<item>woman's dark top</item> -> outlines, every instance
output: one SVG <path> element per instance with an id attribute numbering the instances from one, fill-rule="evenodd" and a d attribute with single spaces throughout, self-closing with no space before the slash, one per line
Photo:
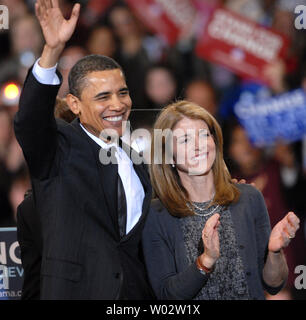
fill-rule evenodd
<path id="1" fill-rule="evenodd" d="M 219 231 L 221 247 L 219 262 L 214 272 L 205 276 L 197 269 L 195 261 L 197 253 L 191 253 L 186 245 L 187 225 L 184 230 L 184 223 L 188 224 L 188 220 L 170 215 L 158 199 L 153 200 L 143 233 L 143 250 L 150 282 L 158 299 L 265 299 L 264 290 L 266 290 L 271 294 L 276 294 L 282 289 L 286 282 L 276 288 L 268 286 L 262 279 L 262 274 L 267 252 L 269 238 L 271 230 L 268 213 L 262 194 L 255 188 L 249 185 L 237 185 L 241 193 L 238 202 L 231 204 L 221 212 Z M 233 279 L 233 286 L 230 293 L 223 293 L 229 288 L 228 278 L 224 284 L 222 276 L 231 277 L 235 271 L 239 271 Z M 196 230 L 189 230 L 190 234 L 196 233 L 197 239 L 201 238 L 203 226 L 202 225 Z M 221 248 L 236 245 L 230 252 Z M 238 262 L 238 266 L 229 265 Z"/>
<path id="2" fill-rule="evenodd" d="M 220 213 L 220 224 L 218 229 L 220 246 L 220 256 L 216 263 L 214 272 L 209 277 L 206 284 L 200 291 L 195 298 L 197 300 L 226 300 L 249 299 L 248 291 L 244 269 L 237 243 L 233 224 L 230 213 L 223 207 L 218 206 L 213 206 L 206 209 L 208 202 L 200 203 L 195 203 L 194 209 L 195 215 L 180 219 L 180 226 L 182 230 L 187 255 L 188 263 L 192 265 L 198 256 L 202 254 L 204 250 L 202 238 L 202 231 L 208 219 L 215 213 Z"/>

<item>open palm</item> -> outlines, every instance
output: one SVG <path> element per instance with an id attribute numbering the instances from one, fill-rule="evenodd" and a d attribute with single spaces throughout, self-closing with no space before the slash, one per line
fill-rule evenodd
<path id="1" fill-rule="evenodd" d="M 73 8 L 71 16 L 69 20 L 65 19 L 59 7 L 58 0 L 38 0 L 35 5 L 36 15 L 40 23 L 44 36 L 47 45 L 51 48 L 55 48 L 65 44 L 70 38 L 74 32 L 79 15 L 80 9 L 80 4 L 75 4 Z"/>

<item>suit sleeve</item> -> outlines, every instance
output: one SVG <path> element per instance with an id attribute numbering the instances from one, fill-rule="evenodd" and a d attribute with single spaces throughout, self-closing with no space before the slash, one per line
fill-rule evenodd
<path id="1" fill-rule="evenodd" d="M 269 294 L 274 295 L 278 293 L 284 286 L 286 282 L 282 283 L 279 287 L 272 287 L 268 285 L 264 282 L 262 274 L 268 252 L 268 246 L 271 230 L 269 215 L 267 209 L 264 198 L 261 192 L 254 188 L 256 202 L 253 207 L 256 208 L 256 218 L 255 222 L 256 228 L 256 238 L 258 254 L 258 258 L 259 270 L 263 287 Z"/>
<path id="2" fill-rule="evenodd" d="M 34 204 L 33 197 L 29 196 L 17 207 L 17 237 L 20 247 L 22 265 L 24 270 L 24 276 L 21 300 L 35 299 L 39 299 L 40 291 L 40 278 L 41 256 L 41 243 L 37 241 L 42 241 L 40 237 L 40 231 L 37 225 L 36 218 L 35 220 L 36 210 Z"/>
<path id="3" fill-rule="evenodd" d="M 48 85 L 38 82 L 33 75 L 32 68 L 28 72 L 20 98 L 19 109 L 14 120 L 14 126 L 16 137 L 22 149 L 32 177 L 38 179 L 42 180 L 50 177 L 50 173 L 57 149 L 57 128 L 56 121 L 54 117 L 54 110 L 56 98 L 60 85 Z"/>
<path id="4" fill-rule="evenodd" d="M 194 298 L 201 289 L 206 283 L 209 276 L 201 274 L 194 263 L 188 266 L 185 270 L 178 272 L 176 264 L 175 253 L 164 230 L 165 227 L 174 230 L 175 228 L 173 225 L 169 226 L 159 220 L 158 213 L 153 209 L 151 209 L 144 229 L 143 238 L 143 243 L 144 257 L 150 281 L 157 298 L 163 300 L 185 300 Z M 176 254 L 183 254 L 181 251 Z"/>

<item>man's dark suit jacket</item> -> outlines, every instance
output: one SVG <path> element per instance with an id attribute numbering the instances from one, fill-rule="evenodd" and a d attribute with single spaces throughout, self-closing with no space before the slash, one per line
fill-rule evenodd
<path id="1" fill-rule="evenodd" d="M 117 177 L 118 168 L 117 164 L 102 165 L 99 159 L 100 147 L 81 129 L 78 118 L 70 124 L 54 118 L 53 114 L 56 96 L 60 85 L 45 85 L 38 82 L 30 69 L 20 99 L 20 106 L 14 121 L 16 137 L 23 150 L 30 171 L 36 207 L 41 219 L 43 242 L 43 250 L 41 272 L 41 299 L 152 299 L 152 291 L 148 283 L 140 248 L 142 231 L 149 208 L 152 191 L 147 170 L 144 164 L 133 166 L 143 185 L 145 196 L 142 209 L 142 214 L 138 222 L 126 236 L 120 239 L 117 212 Z M 102 153 L 107 151 L 101 149 Z"/>
<path id="2" fill-rule="evenodd" d="M 40 299 L 40 274 L 42 254 L 42 239 L 40 221 L 38 214 L 35 207 L 33 196 L 31 193 L 30 195 L 26 196 L 23 202 L 17 207 L 17 236 L 21 251 L 21 258 L 24 271 L 24 276 L 21 299 L 24 300 L 32 299 L 36 300 Z"/>

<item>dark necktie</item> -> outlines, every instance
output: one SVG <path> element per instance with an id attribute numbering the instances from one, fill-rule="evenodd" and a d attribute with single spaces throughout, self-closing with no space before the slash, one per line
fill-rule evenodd
<path id="1" fill-rule="evenodd" d="M 118 220 L 120 236 L 122 238 L 126 233 L 127 212 L 127 209 L 125 193 L 122 181 L 118 172 L 118 192 L 117 196 L 118 204 Z"/>
<path id="2" fill-rule="evenodd" d="M 120 237 L 121 239 L 126 233 L 127 213 L 127 209 L 126 198 L 123 184 L 120 176 L 118 172 L 118 164 L 117 167 L 117 206 L 118 222 Z M 117 147 L 111 147 L 108 152 L 108 156 L 113 156 L 118 152 L 116 148 Z"/>

